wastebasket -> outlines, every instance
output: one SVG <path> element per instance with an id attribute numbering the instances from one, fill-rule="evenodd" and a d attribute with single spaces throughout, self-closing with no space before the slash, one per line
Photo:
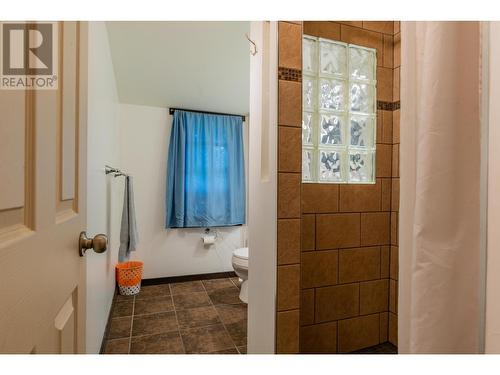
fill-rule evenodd
<path id="1" fill-rule="evenodd" d="M 118 263 L 116 266 L 116 277 L 119 289 L 119 293 L 122 295 L 134 295 L 139 293 L 141 284 L 143 266 L 143 262 L 137 261 L 130 261 L 128 262 Z"/>

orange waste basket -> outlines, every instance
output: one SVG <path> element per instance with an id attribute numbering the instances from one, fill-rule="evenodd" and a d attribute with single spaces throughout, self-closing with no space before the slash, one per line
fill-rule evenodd
<path id="1" fill-rule="evenodd" d="M 127 262 L 119 263 L 116 266 L 116 277 L 119 289 L 120 295 L 134 295 L 140 292 L 141 280 L 142 278 L 143 262 L 137 261 L 131 261 Z"/>

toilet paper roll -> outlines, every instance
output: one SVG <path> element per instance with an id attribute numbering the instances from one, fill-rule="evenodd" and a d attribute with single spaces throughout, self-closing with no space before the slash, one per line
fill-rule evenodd
<path id="1" fill-rule="evenodd" d="M 204 245 L 211 245 L 215 243 L 215 241 L 216 237 L 213 235 L 207 235 L 202 237 Z"/>

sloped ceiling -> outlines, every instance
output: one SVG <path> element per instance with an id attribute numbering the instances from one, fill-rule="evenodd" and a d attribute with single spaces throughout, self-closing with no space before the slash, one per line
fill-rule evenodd
<path id="1" fill-rule="evenodd" d="M 174 107 L 240 114 L 247 114 L 249 110 L 249 46 L 244 34 L 249 32 L 249 22 L 107 22 L 107 26 L 119 99 L 122 103 L 163 107 Z"/>

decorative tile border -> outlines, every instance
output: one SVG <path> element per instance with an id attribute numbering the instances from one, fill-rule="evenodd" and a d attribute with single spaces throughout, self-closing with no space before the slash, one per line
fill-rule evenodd
<path id="1" fill-rule="evenodd" d="M 394 111 L 398 109 L 400 109 L 400 101 L 393 102 L 377 101 L 377 110 Z"/>
<path id="2" fill-rule="evenodd" d="M 278 79 L 282 80 L 300 82 L 302 81 L 302 74 L 301 70 L 297 69 L 293 69 L 289 68 L 279 67 L 278 70 Z"/>
<path id="3" fill-rule="evenodd" d="M 281 80 L 298 82 L 302 82 L 302 74 L 301 70 L 282 67 L 278 67 L 278 79 Z M 377 101 L 377 110 L 394 111 L 400 108 L 400 101 L 392 102 L 381 101 Z"/>

